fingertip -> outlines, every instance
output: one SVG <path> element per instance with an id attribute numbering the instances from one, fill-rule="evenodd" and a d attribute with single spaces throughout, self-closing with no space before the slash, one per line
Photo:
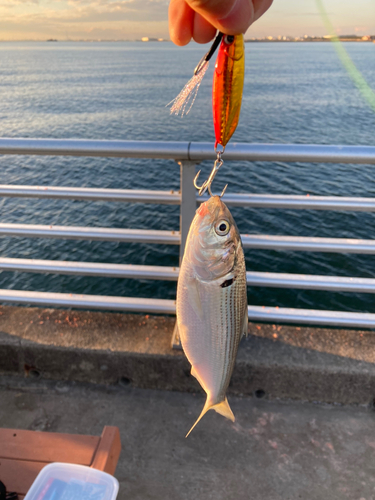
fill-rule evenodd
<path id="1" fill-rule="evenodd" d="M 199 13 L 195 13 L 193 23 L 193 37 L 196 42 L 202 44 L 210 42 L 215 36 L 217 31 L 216 28 L 203 17 Z"/>
<path id="2" fill-rule="evenodd" d="M 169 31 L 172 42 L 179 46 L 183 46 L 189 43 L 192 38 L 193 34 L 194 12 L 186 3 L 185 0 L 171 0 L 169 7 Z"/>
<path id="3" fill-rule="evenodd" d="M 245 33 L 248 28 L 254 21 L 254 6 L 252 0 L 236 0 L 233 5 L 233 6 L 228 15 L 223 18 L 218 20 L 218 24 L 220 25 L 220 30 L 228 34 L 237 35 L 235 34 Z"/>
<path id="4" fill-rule="evenodd" d="M 258 20 L 271 6 L 273 2 L 273 0 L 253 0 L 254 10 L 254 21 Z"/>

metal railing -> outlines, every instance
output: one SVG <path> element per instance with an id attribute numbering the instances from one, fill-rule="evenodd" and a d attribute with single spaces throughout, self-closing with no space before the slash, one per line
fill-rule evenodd
<path id="1" fill-rule="evenodd" d="M 180 257 L 182 255 L 187 233 L 198 203 L 206 198 L 198 199 L 193 184 L 197 162 L 208 159 L 215 160 L 212 144 L 207 143 L 28 139 L 0 139 L 0 155 L 50 155 L 135 158 L 174 159 L 180 166 L 181 184 L 180 192 L 166 191 L 0 185 L 0 196 L 129 202 L 180 205 L 180 231 L 167 231 L 55 226 L 0 223 L 0 236 L 76 239 L 180 245 Z M 233 143 L 226 147 L 225 160 L 375 164 L 375 147 L 347 146 L 241 144 Z M 176 311 L 174 300 L 68 294 L 31 291 L 0 290 L 0 302 L 50 306 L 172 314 Z M 6 258 L 0 258 L 0 270 L 106 277 L 163 280 L 178 280 L 178 268 L 169 267 Z M 225 194 L 226 205 L 266 208 L 329 210 L 375 211 L 375 198 L 238 194 Z M 252 234 L 242 236 L 244 248 L 282 250 L 357 253 L 375 253 L 375 240 L 280 236 Z M 375 279 L 274 273 L 247 272 L 247 283 L 251 286 L 290 288 L 368 293 L 375 293 Z M 253 306 L 249 305 L 249 320 L 354 327 L 375 327 L 375 314 Z"/>

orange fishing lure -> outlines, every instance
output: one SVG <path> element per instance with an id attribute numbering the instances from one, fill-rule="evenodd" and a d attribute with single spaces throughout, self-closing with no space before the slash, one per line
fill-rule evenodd
<path id="1" fill-rule="evenodd" d="M 195 68 L 193 76 L 175 99 L 171 103 L 171 113 L 182 115 L 189 112 L 193 104 L 203 77 L 207 70 L 209 62 L 216 49 L 220 45 L 214 71 L 212 99 L 215 137 L 215 149 L 217 156 L 213 169 L 208 179 L 200 187 L 195 183 L 200 173 L 198 172 L 194 184 L 201 196 L 207 189 L 212 195 L 210 186 L 218 170 L 223 163 L 221 155 L 234 132 L 238 124 L 241 106 L 243 89 L 245 68 L 244 45 L 243 35 L 232 36 L 219 33 L 215 39 L 211 48 Z M 223 149 L 217 149 L 220 144 Z M 223 189 L 222 196 L 226 188 Z"/>
<path id="2" fill-rule="evenodd" d="M 233 36 L 224 35 L 222 39 L 216 62 L 213 80 L 213 118 L 216 142 L 215 143 L 215 149 L 219 144 L 224 148 L 229 141 L 235 130 L 239 120 L 242 98 L 245 68 L 244 45 L 243 35 Z"/>

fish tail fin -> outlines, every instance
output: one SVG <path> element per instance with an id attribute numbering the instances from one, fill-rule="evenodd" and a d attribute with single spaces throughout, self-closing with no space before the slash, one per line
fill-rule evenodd
<path id="1" fill-rule="evenodd" d="M 218 413 L 227 418 L 233 422 L 235 421 L 235 417 L 229 405 L 227 398 L 225 396 L 225 399 L 221 402 L 210 407 L 213 409 Z"/>
<path id="2" fill-rule="evenodd" d="M 218 413 L 227 418 L 233 422 L 235 421 L 234 415 L 230 407 L 226 397 L 225 399 L 219 403 L 215 404 L 207 399 L 203 409 L 201 413 L 198 418 L 185 437 L 187 438 L 192 431 L 205 414 L 211 409 L 214 409 Z"/>
<path id="3" fill-rule="evenodd" d="M 206 402 L 202 411 L 198 418 L 185 437 L 186 439 L 198 423 L 207 412 L 208 410 L 212 408 L 212 404 L 207 399 Z"/>

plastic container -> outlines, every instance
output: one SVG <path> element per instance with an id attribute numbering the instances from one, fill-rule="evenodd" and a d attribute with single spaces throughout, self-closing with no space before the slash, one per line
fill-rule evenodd
<path id="1" fill-rule="evenodd" d="M 118 481 L 111 475 L 93 468 L 81 465 L 62 463 L 51 463 L 43 468 L 38 475 L 25 497 L 24 500 L 115 500 L 117 496 L 119 485 Z"/>

